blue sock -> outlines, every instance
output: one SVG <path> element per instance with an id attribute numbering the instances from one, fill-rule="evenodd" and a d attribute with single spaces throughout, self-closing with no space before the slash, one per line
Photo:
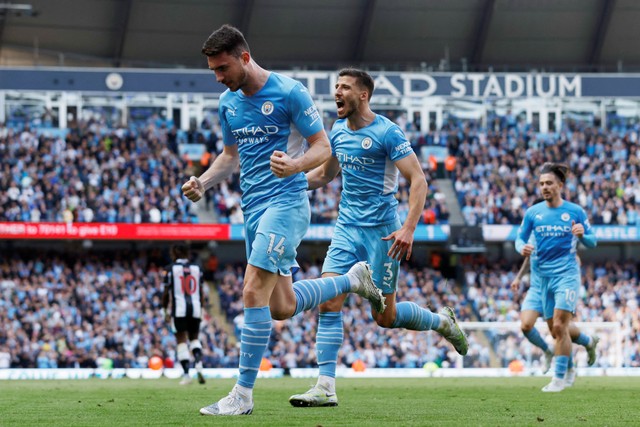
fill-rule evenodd
<path id="1" fill-rule="evenodd" d="M 244 308 L 244 324 L 241 335 L 241 342 L 239 362 L 239 368 L 240 372 L 237 383 L 240 386 L 252 389 L 254 386 L 264 352 L 267 347 L 272 327 L 272 321 L 269 307 Z"/>
<path id="2" fill-rule="evenodd" d="M 556 358 L 555 373 L 555 377 L 560 379 L 564 378 L 568 367 L 570 356 L 562 355 L 557 355 Z"/>
<path id="3" fill-rule="evenodd" d="M 296 299 L 296 308 L 293 316 L 316 307 L 322 303 L 344 293 L 350 292 L 351 288 L 350 278 L 346 275 L 307 280 L 301 280 L 294 283 L 293 288 Z"/>
<path id="4" fill-rule="evenodd" d="M 591 342 L 591 337 L 583 333 L 580 333 L 580 334 L 573 342 L 584 347 L 587 347 Z"/>
<path id="5" fill-rule="evenodd" d="M 546 353 L 549 349 L 548 345 L 544 339 L 542 338 L 537 329 L 534 326 L 529 332 L 523 332 L 525 337 L 534 345 L 540 348 Z"/>
<path id="6" fill-rule="evenodd" d="M 335 378 L 336 370 L 337 366 L 338 352 L 343 342 L 343 327 L 342 312 L 330 312 L 326 313 L 320 313 L 316 342 L 316 349 L 319 368 L 319 375 L 329 376 Z"/>
<path id="7" fill-rule="evenodd" d="M 572 351 L 569 356 L 567 368 L 568 370 L 573 368 L 573 356 Z"/>
<path id="8" fill-rule="evenodd" d="M 432 330 L 436 330 L 440 325 L 440 319 L 439 315 L 423 308 L 412 302 L 401 302 L 396 304 L 396 317 L 392 326 L 392 328 L 402 328 L 419 331 Z"/>

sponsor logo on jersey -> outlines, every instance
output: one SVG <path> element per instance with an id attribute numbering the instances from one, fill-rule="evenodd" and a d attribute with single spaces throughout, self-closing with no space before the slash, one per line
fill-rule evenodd
<path id="1" fill-rule="evenodd" d="M 238 145 L 247 144 L 256 144 L 268 141 L 270 136 L 277 134 L 279 130 L 278 126 L 272 125 L 268 125 L 266 126 L 248 126 L 241 128 L 232 130 L 232 133 L 236 139 Z"/>
<path id="2" fill-rule="evenodd" d="M 315 105 L 312 105 L 304 111 L 304 115 L 310 118 L 311 120 L 310 124 L 308 125 L 313 125 L 314 123 L 320 119 L 320 114 Z"/>
<path id="3" fill-rule="evenodd" d="M 409 141 L 405 141 L 405 142 L 401 144 L 394 147 L 394 152 L 399 152 L 401 156 L 402 155 L 412 151 L 411 144 Z"/>
<path id="4" fill-rule="evenodd" d="M 365 170 L 367 165 L 371 165 L 375 163 L 374 159 L 366 157 L 360 157 L 341 152 L 337 152 L 336 156 L 343 169 L 361 170 L 361 171 Z"/>
<path id="5" fill-rule="evenodd" d="M 362 148 L 367 149 L 371 148 L 372 144 L 372 139 L 368 137 L 367 137 L 363 139 L 361 143 Z"/>
<path id="6" fill-rule="evenodd" d="M 274 106 L 272 102 L 271 101 L 267 101 L 262 105 L 261 110 L 264 115 L 270 115 L 274 110 Z"/>
<path id="7" fill-rule="evenodd" d="M 571 227 L 567 225 L 541 225 L 535 227 L 536 234 L 542 237 L 556 237 L 563 236 L 566 234 L 571 233 Z"/>

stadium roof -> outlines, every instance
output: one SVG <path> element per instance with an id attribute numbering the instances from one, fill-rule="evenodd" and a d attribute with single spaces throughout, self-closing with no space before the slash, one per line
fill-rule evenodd
<path id="1" fill-rule="evenodd" d="M 151 67 L 176 67 L 201 68 L 206 65 L 199 48 L 210 33 L 224 23 L 232 23 L 244 32 L 251 46 L 253 56 L 263 65 L 274 68 L 333 69 L 347 64 L 372 69 L 470 70 L 520 71 L 533 69 L 551 71 L 640 71 L 640 2 L 635 0 L 236 0 L 25 0 L 19 3 L 0 3 L 0 64 L 4 66 L 35 65 Z"/>

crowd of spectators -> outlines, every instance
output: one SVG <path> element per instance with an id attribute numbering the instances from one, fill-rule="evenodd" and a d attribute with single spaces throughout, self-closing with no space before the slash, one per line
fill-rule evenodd
<path id="1" fill-rule="evenodd" d="M 8 253 L 0 259 L 0 367 L 145 367 L 149 356 L 175 357 L 175 340 L 160 315 L 160 267 L 167 261 L 160 252 L 85 254 L 81 258 L 69 253 Z M 180 187 L 195 167 L 178 155 L 178 132 L 159 119 L 128 129 L 110 129 L 97 119 L 75 125 L 65 136 L 48 136 L 28 127 L 18 131 L 0 125 L 0 221 L 168 223 L 198 221 L 192 205 L 181 196 Z M 452 175 L 466 224 L 519 224 L 525 209 L 536 199 L 536 168 L 546 160 L 568 163 L 573 171 L 566 185 L 566 198 L 583 206 L 594 224 L 638 225 L 640 157 L 637 129 L 631 128 L 607 132 L 581 124 L 568 125 L 559 132 L 541 135 L 521 120 L 508 116 L 482 128 L 472 121 L 449 124 L 442 129 L 421 134 L 404 123 L 417 154 L 426 145 L 445 145 L 458 161 Z M 436 312 L 444 305 L 454 306 L 461 320 L 518 321 L 520 297 L 508 288 L 519 266 L 511 264 L 471 261 L 461 283 L 445 280 L 439 271 L 416 265 L 402 269 L 397 300 L 411 300 Z M 344 308 L 345 343 L 340 353 L 340 365 L 348 366 L 358 358 L 371 367 L 419 367 L 430 361 L 442 366 L 457 365 L 457 355 L 437 334 L 379 328 L 371 318 L 368 304 L 352 295 Z M 585 287 L 578 306 L 577 321 L 620 321 L 625 339 L 623 359 L 626 366 L 640 367 L 640 312 L 638 308 L 638 266 L 632 262 L 587 263 L 582 267 Z M 318 313 L 312 312 L 275 324 L 267 355 L 275 367 L 315 367 L 314 344 Z M 488 367 L 497 356 L 502 367 L 515 359 L 538 360 L 540 355 L 517 331 L 471 332 L 469 354 L 464 360 L 464 367 Z M 228 336 L 222 320 L 207 316 L 202 328 L 205 367 L 236 367 L 238 358 L 237 337 Z M 227 323 L 239 330 L 243 322 L 241 293 L 244 264 L 222 266 L 213 279 Z M 221 222 L 242 223 L 238 173 L 207 193 L 207 204 Z M 341 190 L 340 179 L 310 194 L 313 223 L 335 223 Z M 446 223 L 449 216 L 443 194 L 437 189 L 433 168 L 421 158 L 431 191 L 421 220 L 426 224 Z M 599 367 L 614 364 L 614 336 L 605 334 L 600 346 Z M 400 217 L 404 219 L 408 209 L 408 186 L 400 176 L 398 196 Z M 219 153 L 220 145 L 196 132 L 188 138 L 208 145 L 208 149 Z M 319 277 L 319 267 L 306 263 L 296 278 Z M 579 365 L 585 363 L 584 351 L 577 351 Z M 208 135 L 216 135 L 216 124 L 210 124 Z"/>
<path id="2" fill-rule="evenodd" d="M 474 120 L 454 122 L 428 135 L 432 142 L 446 146 L 451 154 L 456 156 L 457 162 L 453 176 L 455 187 L 464 218 L 468 225 L 491 224 L 519 224 L 526 209 L 539 199 L 537 184 L 538 167 L 546 161 L 566 163 L 572 171 L 566 183 L 564 197 L 580 205 L 585 209 L 593 224 L 640 225 L 640 147 L 638 143 L 638 126 L 621 127 L 606 131 L 594 126 L 579 122 L 567 122 L 559 132 L 539 133 L 521 119 L 496 118 L 489 128 L 483 128 Z"/>
<path id="3" fill-rule="evenodd" d="M 574 320 L 578 322 L 618 322 L 621 326 L 621 337 L 624 341 L 622 358 L 625 366 L 640 367 L 640 297 L 638 293 L 639 265 L 633 261 L 622 262 L 604 261 L 595 263 L 587 262 L 582 266 L 583 285 L 579 298 Z M 503 262 L 493 263 L 481 258 L 467 263 L 465 275 L 466 300 L 470 302 L 474 313 L 480 321 L 493 322 L 519 322 L 520 306 L 529 283 L 527 274 L 524 278 L 519 292 L 512 292 L 510 285 L 520 266 Z M 519 331 L 501 330 L 488 334 L 496 354 L 501 356 L 501 365 L 506 367 L 511 360 L 518 359 L 530 360 L 532 356 L 539 361 L 541 354 L 539 349 L 529 344 Z M 584 333 L 600 335 L 598 366 L 608 367 L 614 365 L 616 356 L 615 347 L 617 337 L 610 331 L 585 329 Z M 586 352 L 580 347 L 575 346 L 579 366 L 586 366 Z M 545 324 L 541 323 L 538 327 L 549 343 L 554 343 Z"/>
<path id="4" fill-rule="evenodd" d="M 0 368 L 145 367 L 150 356 L 157 355 L 174 361 L 176 342 L 160 311 L 161 268 L 168 260 L 160 250 L 82 254 L 15 251 L 0 261 Z M 356 360 L 362 360 L 367 367 L 423 367 L 427 362 L 442 366 L 486 367 L 507 366 L 513 360 L 521 360 L 533 367 L 540 365 L 541 353 L 523 338 L 518 329 L 469 330 L 469 354 L 461 360 L 449 344 L 436 333 L 381 328 L 371 319 L 369 303 L 351 295 L 343 308 L 345 339 L 339 355 L 339 366 L 349 367 Z M 513 293 L 509 286 L 518 266 L 503 262 L 493 263 L 481 259 L 466 261 L 468 268 L 460 283 L 444 279 L 439 271 L 423 266 L 402 267 L 397 297 L 399 301 L 410 300 L 434 312 L 446 305 L 454 307 L 460 321 L 518 321 L 521 296 Z M 620 323 L 623 338 L 623 364 L 640 368 L 640 320 L 637 263 L 586 263 L 583 269 L 585 287 L 578 305 L 576 321 L 607 321 Z M 209 306 L 201 330 L 205 367 L 237 367 L 239 334 L 243 321 L 241 293 L 244 265 L 222 265 L 210 282 L 212 293 L 217 291 L 221 316 L 215 318 Z M 285 321 L 276 321 L 266 356 L 276 368 L 316 367 L 315 344 L 317 314 L 314 310 Z M 615 365 L 617 337 L 609 331 L 597 330 L 602 339 L 598 349 L 598 366 L 606 367 Z M 303 262 L 296 279 L 319 276 L 319 266 Z M 577 347 L 576 358 L 578 366 L 586 365 L 586 353 Z M 541 332 L 551 339 L 542 325 Z"/>
<path id="5" fill-rule="evenodd" d="M 154 355 L 175 359 L 176 341 L 161 313 L 162 278 L 161 271 L 168 259 L 158 251 L 126 251 L 103 253 L 83 253 L 82 257 L 72 253 L 31 252 L 13 251 L 0 259 L 0 368 L 16 367 L 25 368 L 60 368 L 83 367 L 135 368 L 146 367 L 149 358 Z M 208 366 L 237 367 L 238 352 L 219 321 L 207 314 L 200 335 L 203 345 L 203 359 Z"/>
<path id="6" fill-rule="evenodd" d="M 172 148 L 176 148 L 175 135 L 166 127 L 158 127 L 153 123 L 140 130 L 123 129 L 111 130 L 105 128 L 98 122 L 89 121 L 69 130 L 66 136 L 41 134 L 37 130 L 26 127 L 19 131 L 2 127 L 0 131 L 0 221 L 53 222 L 191 223 L 198 220 L 192 210 L 194 206 L 181 196 L 180 187 L 185 180 L 186 164 Z"/>
<path id="7" fill-rule="evenodd" d="M 211 163 L 222 149 L 219 126 L 207 120 L 200 129 L 188 132 L 180 132 L 170 123 L 154 115 L 144 122 L 136 122 L 125 128 L 110 128 L 105 120 L 99 117 L 75 123 L 68 131 L 53 135 L 27 125 L 20 129 L 8 128 L 0 124 L 0 221 L 52 222 L 193 223 L 199 221 L 195 206 L 182 197 L 180 187 L 190 175 L 199 173 Z M 205 205 L 219 223 L 243 224 L 238 170 L 231 177 L 207 192 Z M 340 180 L 336 179 L 327 186 L 309 193 L 312 209 L 312 223 L 325 224 L 335 223 L 341 190 Z M 426 223 L 447 223 L 449 214 L 428 164 L 423 163 L 431 191 L 421 220 Z M 178 147 L 181 142 L 204 144 L 206 155 L 199 162 L 180 157 Z M 398 196 L 400 214 L 405 217 L 408 210 L 408 187 L 404 179 L 400 176 Z"/>

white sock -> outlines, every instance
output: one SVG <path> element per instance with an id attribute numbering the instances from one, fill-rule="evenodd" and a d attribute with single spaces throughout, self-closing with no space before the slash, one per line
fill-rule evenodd
<path id="1" fill-rule="evenodd" d="M 351 287 L 351 291 L 353 291 L 359 287 L 360 283 L 359 279 L 357 278 L 355 274 L 346 274 L 346 275 L 349 279 L 349 280 Z"/>
<path id="2" fill-rule="evenodd" d="M 252 395 L 253 389 L 247 388 L 236 384 L 235 388 L 238 392 L 244 399 L 248 401 L 252 401 Z"/>
<path id="3" fill-rule="evenodd" d="M 451 317 L 438 313 L 438 315 L 440 319 L 440 324 L 436 331 L 436 332 L 441 333 L 449 331 L 451 319 L 449 318 Z"/>
<path id="4" fill-rule="evenodd" d="M 318 378 L 317 385 L 320 386 L 329 392 L 335 392 L 335 379 L 336 378 L 323 375 L 320 375 Z"/>

